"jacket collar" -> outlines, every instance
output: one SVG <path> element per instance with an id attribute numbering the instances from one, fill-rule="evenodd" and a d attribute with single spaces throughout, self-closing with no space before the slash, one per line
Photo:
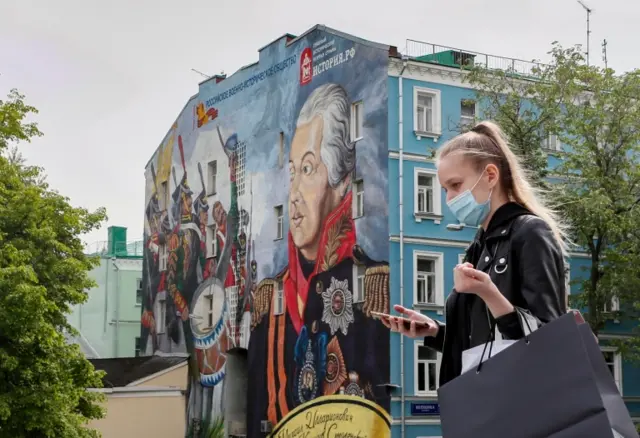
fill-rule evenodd
<path id="1" fill-rule="evenodd" d="M 532 212 L 520 204 L 513 202 L 509 202 L 497 209 L 489 223 L 486 232 L 479 230 L 479 235 L 485 240 L 491 240 L 495 238 L 507 238 L 510 236 L 515 217 L 516 218 L 523 215 L 531 215 Z"/>

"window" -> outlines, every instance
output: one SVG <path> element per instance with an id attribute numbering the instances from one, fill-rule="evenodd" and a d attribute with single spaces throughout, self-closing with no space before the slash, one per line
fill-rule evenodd
<path id="1" fill-rule="evenodd" d="M 543 140 L 543 146 L 542 144 L 543 149 L 550 151 L 561 151 L 563 150 L 561 141 L 560 140 L 557 135 L 551 134 Z"/>
<path id="2" fill-rule="evenodd" d="M 207 170 L 208 183 L 207 188 L 207 195 L 215 195 L 217 191 L 216 185 L 217 171 L 217 161 L 214 160 L 208 163 Z"/>
<path id="3" fill-rule="evenodd" d="M 136 305 L 141 305 L 143 300 L 143 282 L 142 278 L 138 278 L 136 281 Z"/>
<path id="4" fill-rule="evenodd" d="M 159 206 L 160 210 L 166 210 L 168 209 L 170 204 L 169 199 L 169 192 L 168 181 L 163 181 L 160 185 L 158 196 Z"/>
<path id="5" fill-rule="evenodd" d="M 164 333 L 165 329 L 166 317 L 166 303 L 165 299 L 158 299 L 156 303 L 157 303 L 157 308 L 155 313 L 156 319 L 156 333 L 160 334 Z"/>
<path id="6" fill-rule="evenodd" d="M 238 232 L 239 235 L 242 230 L 242 229 L 248 225 L 249 221 L 249 217 L 248 212 L 244 209 L 240 209 L 239 217 Z"/>
<path id="7" fill-rule="evenodd" d="M 364 109 L 363 102 L 361 101 L 352 104 L 351 113 L 351 141 L 354 142 L 362 138 L 363 136 L 363 131 Z"/>
<path id="8" fill-rule="evenodd" d="M 364 216 L 364 185 L 362 180 L 354 181 L 353 188 L 354 195 L 353 202 L 353 217 L 358 218 Z"/>
<path id="9" fill-rule="evenodd" d="M 441 109 L 440 90 L 431 89 L 419 87 L 414 87 L 414 131 L 418 134 L 435 137 L 439 136 L 441 132 Z"/>
<path id="10" fill-rule="evenodd" d="M 416 217 L 427 218 L 431 216 L 441 216 L 441 188 L 436 176 L 436 171 L 432 169 L 418 168 L 414 168 L 414 212 Z"/>
<path id="11" fill-rule="evenodd" d="M 141 347 L 141 338 L 136 336 L 134 346 L 134 351 L 135 357 L 139 357 L 142 348 Z"/>
<path id="12" fill-rule="evenodd" d="M 207 327 L 209 328 L 213 328 L 214 322 L 214 298 L 213 294 L 209 294 L 211 295 L 206 296 L 207 310 Z"/>
<path id="13" fill-rule="evenodd" d="M 569 309 L 569 296 L 571 293 L 571 284 L 570 286 L 571 278 L 571 273 L 570 264 L 566 263 L 565 264 L 565 304 L 567 309 Z"/>
<path id="14" fill-rule="evenodd" d="M 273 302 L 274 308 L 274 315 L 280 315 L 284 313 L 284 291 L 283 284 L 282 280 L 279 280 L 276 285 L 274 292 Z"/>
<path id="15" fill-rule="evenodd" d="M 414 380 L 415 384 L 415 395 L 435 395 L 438 388 L 439 376 L 439 370 L 440 354 L 433 350 L 423 345 L 421 341 L 415 342 L 415 376 Z"/>
<path id="16" fill-rule="evenodd" d="M 460 125 L 463 127 L 471 128 L 475 122 L 476 118 L 476 103 L 474 100 L 464 99 L 461 102 L 461 112 Z"/>
<path id="17" fill-rule="evenodd" d="M 159 265 L 159 271 L 166 271 L 167 269 L 168 255 L 168 249 L 166 244 L 164 244 L 159 246 L 159 259 L 158 257 Z"/>
<path id="18" fill-rule="evenodd" d="M 443 257 L 442 253 L 435 253 L 420 251 L 414 251 L 414 305 L 427 307 L 440 306 L 444 305 L 443 286 Z"/>
<path id="19" fill-rule="evenodd" d="M 217 225 L 214 224 L 207 226 L 206 243 L 207 241 L 206 252 L 206 258 L 213 258 L 217 256 L 217 231 L 216 226 Z"/>
<path id="20" fill-rule="evenodd" d="M 279 135 L 279 148 L 278 163 L 279 167 L 283 167 L 284 165 L 284 151 L 285 147 L 284 132 L 281 131 Z"/>
<path id="21" fill-rule="evenodd" d="M 283 227 L 284 225 L 283 207 L 284 206 L 280 205 L 275 207 L 276 225 L 276 240 L 281 239 L 283 239 L 284 233 Z"/>
<path id="22" fill-rule="evenodd" d="M 621 395 L 622 393 L 622 365 L 621 356 L 615 347 L 610 347 L 602 346 L 601 349 L 606 363 L 612 375 Z"/>
<path id="23" fill-rule="evenodd" d="M 243 142 L 238 144 L 236 151 L 236 170 L 235 168 L 236 176 L 237 193 L 240 197 L 245 194 L 246 180 L 245 182 L 246 166 L 246 143 Z"/>
<path id="24" fill-rule="evenodd" d="M 463 252 L 462 254 L 458 254 L 458 264 L 462 264 L 464 261 L 465 255 Z"/>
<path id="25" fill-rule="evenodd" d="M 353 269 L 353 283 L 354 287 L 353 300 L 354 303 L 364 302 L 365 298 L 365 274 L 366 268 L 364 265 L 354 264 Z"/>
<path id="26" fill-rule="evenodd" d="M 618 298 L 614 296 L 607 302 L 605 304 L 603 308 L 603 312 L 606 313 L 610 313 L 615 312 L 620 310 L 620 305 L 619 300 Z"/>

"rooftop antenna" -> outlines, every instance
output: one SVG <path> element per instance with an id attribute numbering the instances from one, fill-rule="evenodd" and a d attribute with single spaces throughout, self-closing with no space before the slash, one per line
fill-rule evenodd
<path id="1" fill-rule="evenodd" d="M 590 33 L 591 35 L 590 26 L 590 16 L 593 11 L 594 10 L 590 8 L 581 0 L 577 0 L 579 4 L 583 7 L 587 14 L 587 44 L 586 57 L 587 65 L 590 65 L 589 57 L 590 53 Z"/>
<path id="2" fill-rule="evenodd" d="M 210 76 L 199 71 L 195 69 L 191 68 L 191 72 L 192 71 L 202 76 L 207 79 L 208 79 L 212 76 Z"/>
<path id="3" fill-rule="evenodd" d="M 607 44 L 608 44 L 606 39 L 604 39 L 602 45 L 603 60 L 605 65 L 605 69 L 609 68 L 608 67 L 607 56 Z"/>

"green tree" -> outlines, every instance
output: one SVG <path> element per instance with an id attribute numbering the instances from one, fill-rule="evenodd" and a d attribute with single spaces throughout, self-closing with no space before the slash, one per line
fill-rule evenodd
<path id="1" fill-rule="evenodd" d="M 548 188 L 557 208 L 567 223 L 573 250 L 584 250 L 592 263 L 581 280 L 571 282 L 580 286 L 582 293 L 571 297 L 573 306 L 587 309 L 585 317 L 596 334 L 603 329 L 606 321 L 614 318 L 638 320 L 640 291 L 640 70 L 617 75 L 613 70 L 586 65 L 580 52 L 574 48 L 563 48 L 555 42 L 550 52 L 551 62 L 547 64 L 535 63 L 529 71 L 522 69 L 493 70 L 482 66 L 469 68 L 465 80 L 476 90 L 482 117 L 495 120 L 509 137 L 511 145 L 539 187 Z M 551 170 L 547 166 L 549 151 L 542 150 L 549 135 L 555 135 L 564 145 L 564 151 L 551 152 L 561 163 Z M 619 310 L 612 310 L 612 298 L 619 302 Z M 636 345 L 634 340 L 625 346 Z"/>
<path id="2" fill-rule="evenodd" d="M 68 199 L 51 189 L 44 180 L 42 168 L 27 165 L 11 145 L 42 135 L 36 124 L 26 121 L 37 109 L 25 104 L 23 95 L 13 89 L 6 100 L 0 100 L 0 437 L 93 437 L 99 434 L 87 427 L 87 421 L 103 416 L 99 395 L 86 389 L 101 387 L 101 376 L 85 358 L 77 346 L 66 343 L 64 332 L 75 332 L 67 323 L 65 315 L 72 305 L 86 301 L 86 291 L 94 285 L 86 273 L 97 264 L 97 260 L 86 256 L 79 236 L 97 227 L 105 217 L 104 209 L 93 212 L 71 206 Z"/>

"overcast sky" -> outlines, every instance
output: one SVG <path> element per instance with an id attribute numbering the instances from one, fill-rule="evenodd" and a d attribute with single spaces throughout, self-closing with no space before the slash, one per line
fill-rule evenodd
<path id="1" fill-rule="evenodd" d="M 0 0 L 0 96 L 4 96 L 12 88 L 18 88 L 41 113 L 36 118 L 45 136 L 21 148 L 28 161 L 45 167 L 52 186 L 71 198 L 73 204 L 93 209 L 105 205 L 109 215 L 108 225 L 127 226 L 130 240 L 142 237 L 144 200 L 144 166 L 189 97 L 197 92 L 201 78 L 192 68 L 210 75 L 223 71 L 228 74 L 257 60 L 258 49 L 286 32 L 298 35 L 318 23 L 367 39 L 396 46 L 402 51 L 407 38 L 486 53 L 529 60 L 544 59 L 554 39 L 566 46 L 586 43 L 586 14 L 576 0 L 398 0 L 391 2 L 373 2 L 369 0 L 325 0 L 317 2 L 286 0 L 220 0 L 212 1 L 126 0 Z M 601 40 L 608 39 L 608 65 L 619 71 L 640 67 L 640 0 L 585 0 L 594 10 L 591 19 L 592 63 L 602 64 Z M 106 227 L 85 237 L 87 242 L 106 240 Z"/>

